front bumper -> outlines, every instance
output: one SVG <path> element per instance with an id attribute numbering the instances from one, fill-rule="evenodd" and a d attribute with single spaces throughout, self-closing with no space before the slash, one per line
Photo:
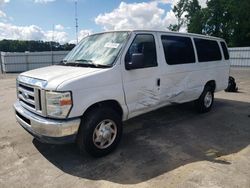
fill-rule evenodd
<path id="1" fill-rule="evenodd" d="M 37 115 L 33 113 L 32 113 L 21 106 L 19 102 L 18 101 L 14 104 L 14 108 L 16 113 L 16 118 L 19 124 L 27 131 L 35 137 L 42 142 L 49 143 L 61 144 L 66 143 L 70 143 L 75 141 L 76 137 L 80 124 L 81 119 L 79 118 L 75 118 L 67 120 L 58 120 L 46 118 Z"/>

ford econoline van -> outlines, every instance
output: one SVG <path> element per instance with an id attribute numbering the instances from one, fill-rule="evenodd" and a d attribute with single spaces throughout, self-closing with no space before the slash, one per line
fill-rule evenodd
<path id="1" fill-rule="evenodd" d="M 21 126 L 41 142 L 63 144 L 61 143 L 76 142 L 81 151 L 86 151 L 93 156 L 104 156 L 115 149 L 122 135 L 122 122 L 139 115 L 167 105 L 194 101 L 198 112 L 208 112 L 212 107 L 214 100 L 214 92 L 223 90 L 227 87 L 229 75 L 229 54 L 224 39 L 194 34 L 143 30 L 132 30 L 130 31 L 113 31 L 94 34 L 86 37 L 67 55 L 61 64 L 33 70 L 20 74 L 17 79 L 17 95 L 18 99 L 14 106 L 17 120 Z"/>

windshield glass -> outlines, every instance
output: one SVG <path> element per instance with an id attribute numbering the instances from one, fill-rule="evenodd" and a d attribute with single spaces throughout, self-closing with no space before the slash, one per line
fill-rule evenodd
<path id="1" fill-rule="evenodd" d="M 83 39 L 65 58 L 64 61 L 65 64 L 75 63 L 80 64 L 88 64 L 104 66 L 112 66 L 118 54 L 126 40 L 128 38 L 129 32 L 110 32 L 108 33 L 94 34 Z"/>

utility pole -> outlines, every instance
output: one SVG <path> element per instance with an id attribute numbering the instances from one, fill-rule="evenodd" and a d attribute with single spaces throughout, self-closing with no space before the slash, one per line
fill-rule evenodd
<path id="1" fill-rule="evenodd" d="M 77 6 L 77 0 L 75 0 L 75 26 L 76 32 L 75 30 L 76 34 L 76 44 L 78 44 L 78 19 Z"/>
<path id="2" fill-rule="evenodd" d="M 53 52 L 53 48 L 54 36 L 54 23 L 53 25 L 52 34 L 51 47 L 51 63 L 53 66 L 54 62 L 54 57 L 52 56 L 54 56 Z"/>
<path id="3" fill-rule="evenodd" d="M 2 56 L 1 58 L 2 52 L 0 50 L 0 66 L 1 74 L 3 74 L 3 65 L 2 62 L 3 64 L 2 60 Z"/>

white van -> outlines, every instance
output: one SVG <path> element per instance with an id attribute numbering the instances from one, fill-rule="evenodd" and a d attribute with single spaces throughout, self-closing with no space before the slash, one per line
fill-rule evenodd
<path id="1" fill-rule="evenodd" d="M 214 99 L 214 92 L 223 90 L 227 87 L 229 75 L 229 56 L 226 44 L 223 39 L 208 36 L 160 31 L 134 30 L 132 31 L 117 31 L 98 33 L 86 37 L 69 53 L 61 64 L 33 70 L 20 74 L 17 79 L 17 93 L 18 99 L 14 106 L 17 120 L 21 126 L 40 141 L 48 143 L 57 143 L 76 142 L 81 150 L 86 151 L 94 156 L 103 156 L 115 149 L 122 135 L 122 122 L 131 118 L 167 105 L 194 101 L 199 112 L 206 112 L 211 109 Z"/>

